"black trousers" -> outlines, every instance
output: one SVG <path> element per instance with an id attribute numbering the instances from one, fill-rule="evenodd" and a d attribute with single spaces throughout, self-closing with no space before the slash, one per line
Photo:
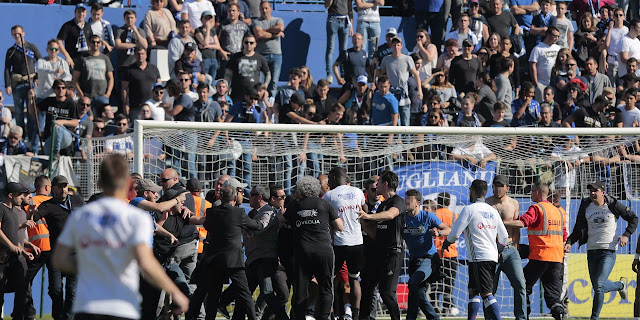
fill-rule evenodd
<path id="1" fill-rule="evenodd" d="M 394 251 L 382 251 L 374 255 L 368 253 L 365 265 L 361 274 L 361 287 L 362 293 L 360 317 L 361 320 L 368 320 L 372 307 L 372 302 L 375 288 L 377 284 L 383 302 L 387 307 L 391 320 L 400 320 L 400 312 L 397 300 L 397 290 L 398 278 L 400 273 L 402 258 L 402 253 Z"/>
<path id="2" fill-rule="evenodd" d="M 24 302 L 27 288 L 26 275 L 27 265 L 25 257 L 21 255 L 16 255 L 11 252 L 5 252 L 6 256 L 2 259 L 3 261 L 0 265 L 0 305 L 4 304 L 4 293 L 11 292 L 15 292 L 15 301 Z M 14 303 L 13 311 L 11 315 L 13 320 L 20 320 L 24 319 L 25 303 Z"/>
<path id="3" fill-rule="evenodd" d="M 561 300 L 564 266 L 562 262 L 553 262 L 534 260 L 529 260 L 523 271 L 525 276 L 527 298 L 528 314 L 531 312 L 530 301 L 529 297 L 532 293 L 534 284 L 540 279 L 544 290 L 544 298 L 547 306 L 551 311 L 553 316 L 564 313 L 564 306 Z"/>
<path id="4" fill-rule="evenodd" d="M 133 320 L 129 318 L 106 315 L 95 314 L 83 313 L 79 313 L 74 315 L 74 320 Z"/>
<path id="5" fill-rule="evenodd" d="M 304 320 L 309 298 L 309 285 L 314 276 L 318 284 L 318 295 L 315 310 L 315 320 L 328 320 L 330 316 L 333 298 L 333 282 L 335 257 L 332 250 L 328 252 L 320 253 L 310 253 L 297 250 L 295 254 L 294 264 L 293 287 L 293 305 L 294 319 L 299 320 Z"/>
<path id="6" fill-rule="evenodd" d="M 228 268 L 216 266 L 215 262 L 207 265 L 208 276 L 201 278 L 198 287 L 203 286 L 207 286 L 209 290 L 206 302 L 206 320 L 215 320 L 217 312 L 218 305 L 222 291 L 223 284 L 227 283 L 228 278 L 232 281 L 229 289 L 236 294 L 236 306 L 233 315 L 233 319 L 244 319 L 245 313 L 249 320 L 256 320 L 254 305 L 251 293 L 249 289 L 246 273 L 244 268 Z"/>
<path id="7" fill-rule="evenodd" d="M 26 274 L 27 288 L 25 299 L 25 317 L 31 319 L 35 319 L 36 315 L 36 310 L 33 303 L 32 292 L 32 287 L 33 281 L 36 276 L 40 270 L 46 264 L 48 269 L 52 267 L 49 263 L 49 258 L 52 251 L 42 251 L 39 256 L 36 257 L 32 260 L 27 262 L 27 270 Z"/>
<path id="8" fill-rule="evenodd" d="M 446 275 L 443 279 L 434 284 L 433 290 L 430 295 L 431 302 L 432 302 L 436 308 L 437 304 L 439 295 L 442 294 L 442 304 L 443 308 L 449 309 L 455 307 L 452 294 L 453 288 L 457 273 L 457 266 L 458 264 L 457 257 L 453 258 L 442 258 L 442 272 Z"/>
<path id="9" fill-rule="evenodd" d="M 141 320 L 156 320 L 156 313 L 161 294 L 162 291 L 158 289 L 145 280 L 141 274 L 140 279 L 140 285 L 139 290 L 142 297 L 141 310 Z M 77 314 L 76 317 L 77 320 Z"/>
<path id="10" fill-rule="evenodd" d="M 290 293 L 290 284 L 286 274 L 285 269 L 282 265 L 278 265 L 278 268 L 272 280 L 274 289 L 276 296 L 279 300 L 280 304 L 285 306 L 289 299 Z M 256 303 L 256 311 L 258 319 L 269 319 L 274 312 L 267 306 L 262 298 L 262 305 L 258 306 L 259 301 L 260 303 L 261 298 L 259 297 Z M 291 319 L 293 316 L 291 314 Z"/>
<path id="11" fill-rule="evenodd" d="M 252 294 L 259 285 L 260 289 L 260 292 L 263 296 L 268 306 L 274 313 L 277 320 L 290 320 L 286 313 L 285 304 L 281 303 L 283 299 L 277 296 L 275 278 L 278 267 L 278 263 L 277 259 L 269 259 L 267 258 L 254 261 L 246 267 L 247 276 L 249 285 L 249 289 Z M 286 302 L 286 297 L 284 301 Z"/>

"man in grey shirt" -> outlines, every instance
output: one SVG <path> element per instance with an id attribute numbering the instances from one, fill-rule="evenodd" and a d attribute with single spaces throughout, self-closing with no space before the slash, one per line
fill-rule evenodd
<path id="1" fill-rule="evenodd" d="M 256 37 L 257 43 L 256 51 L 264 57 L 267 63 L 272 76 L 267 89 L 272 97 L 276 95 L 277 85 L 281 71 L 282 57 L 281 40 L 284 36 L 283 32 L 285 27 L 282 18 L 270 16 L 273 10 L 269 1 L 262 1 L 260 4 L 260 18 L 253 21 L 253 33 Z"/>
<path id="2" fill-rule="evenodd" d="M 88 55 L 78 59 L 74 67 L 73 76 L 73 81 L 75 85 L 78 96 L 86 96 L 90 97 L 94 106 L 98 103 L 108 104 L 110 96 L 114 87 L 113 67 L 109 58 L 100 51 L 102 41 L 99 35 L 92 35 L 89 40 L 89 48 Z"/>
<path id="3" fill-rule="evenodd" d="M 590 104 L 593 104 L 597 96 L 602 95 L 604 87 L 613 87 L 613 86 L 608 76 L 598 72 L 598 63 L 594 57 L 590 57 L 586 60 L 585 67 L 585 74 L 580 78 L 587 86 L 587 92 Z"/>
<path id="4" fill-rule="evenodd" d="M 500 64 L 500 72 L 495 79 L 496 89 L 497 89 L 496 94 L 497 101 L 502 102 L 507 106 L 510 107 L 513 99 L 513 92 L 511 83 L 509 77 L 514 71 L 514 61 L 510 58 L 504 58 Z M 506 120 L 510 122 L 512 120 L 513 114 L 510 112 L 506 112 L 504 118 Z"/>

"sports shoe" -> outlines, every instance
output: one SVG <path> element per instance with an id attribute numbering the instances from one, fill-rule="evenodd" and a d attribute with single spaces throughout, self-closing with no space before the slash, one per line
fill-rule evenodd
<path id="1" fill-rule="evenodd" d="M 622 300 L 627 300 L 628 296 L 628 280 L 626 277 L 622 277 L 621 276 L 620 281 L 623 285 L 623 288 L 619 290 L 618 291 Z"/>
<path id="2" fill-rule="evenodd" d="M 326 78 L 327 82 L 329 82 L 329 84 L 333 83 L 333 75 L 329 74 L 328 74 Z"/>
<path id="3" fill-rule="evenodd" d="M 449 309 L 449 314 L 453 316 L 456 316 L 460 314 L 459 308 L 458 310 L 456 307 L 453 307 Z"/>
<path id="4" fill-rule="evenodd" d="M 225 306 L 218 306 L 218 311 L 221 315 L 227 319 L 231 319 L 231 317 Z"/>
<path id="5" fill-rule="evenodd" d="M 342 320 L 353 320 L 352 315 L 346 314 L 344 316 L 343 314 Z"/>

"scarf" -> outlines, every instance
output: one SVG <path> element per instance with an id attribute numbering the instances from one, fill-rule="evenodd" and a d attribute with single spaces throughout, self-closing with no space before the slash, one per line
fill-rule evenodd
<path id="1" fill-rule="evenodd" d="M 76 48 L 78 52 L 83 52 L 88 51 L 88 48 L 85 35 L 83 30 L 85 25 L 83 21 L 82 26 L 78 25 L 76 25 L 78 28 L 80 32 L 79 31 L 79 36 L 76 43 Z"/>
<path id="2" fill-rule="evenodd" d="M 26 53 L 27 56 L 31 58 L 35 61 L 36 60 L 35 55 L 33 51 L 27 48 L 24 48 L 16 43 L 15 43 L 13 47 L 18 51 L 22 53 Z"/>
<path id="3" fill-rule="evenodd" d="M 131 29 L 128 29 L 126 38 L 125 43 L 133 43 L 133 33 Z M 128 48 L 126 53 L 129 57 L 130 56 L 134 53 L 134 48 Z"/>

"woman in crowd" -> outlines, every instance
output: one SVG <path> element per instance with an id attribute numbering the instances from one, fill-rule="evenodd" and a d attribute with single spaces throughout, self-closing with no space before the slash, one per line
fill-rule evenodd
<path id="1" fill-rule="evenodd" d="M 152 48 L 156 46 L 166 48 L 174 33 L 177 33 L 176 23 L 172 14 L 169 10 L 165 8 L 166 4 L 166 0 L 152 0 L 152 7 L 145 15 L 142 25 L 149 41 L 149 44 Z"/>
<path id="2" fill-rule="evenodd" d="M 577 61 L 580 68 L 584 68 L 587 58 L 591 56 L 595 57 L 599 56 L 598 51 L 597 39 L 596 37 L 597 33 L 596 20 L 590 12 L 587 12 L 582 15 L 577 24 L 578 28 L 574 35 L 575 39 L 575 49 L 577 53 L 573 56 Z"/>
<path id="3" fill-rule="evenodd" d="M 497 33 L 493 32 L 489 37 L 488 42 L 487 40 L 486 46 L 488 50 L 490 56 L 496 54 L 500 53 L 502 50 L 501 46 L 502 40 L 501 36 Z"/>
<path id="4" fill-rule="evenodd" d="M 550 79 L 556 79 L 557 76 L 562 76 L 567 74 L 568 68 L 567 61 L 571 56 L 571 50 L 566 48 L 562 48 L 557 54 L 556 61 L 553 68 L 552 67 L 551 75 Z"/>
<path id="5" fill-rule="evenodd" d="M 497 54 L 491 55 L 489 59 L 489 73 L 492 79 L 496 78 L 500 72 L 500 67 L 501 61 L 505 58 L 511 58 L 514 63 L 514 71 L 509 78 L 517 96 L 519 90 L 518 89 L 520 85 L 519 59 L 515 55 L 513 52 L 513 46 L 511 38 L 503 38 L 501 42 L 500 48 Z"/>
<path id="6" fill-rule="evenodd" d="M 438 55 L 436 47 L 431 41 L 430 35 L 426 30 L 422 29 L 418 29 L 416 32 L 416 45 L 411 53 L 418 53 L 422 59 L 422 66 L 421 71 L 425 73 L 428 76 L 432 74 L 432 69 L 436 68 L 436 64 L 438 59 Z"/>
<path id="7" fill-rule="evenodd" d="M 313 99 L 315 97 L 316 91 L 316 86 L 314 83 L 313 78 L 309 69 L 307 66 L 303 66 L 301 68 L 300 66 L 301 76 L 300 88 L 304 91 L 305 95 L 305 98 L 309 99 Z"/>
<path id="8" fill-rule="evenodd" d="M 491 119 L 492 117 L 493 107 L 497 101 L 497 98 L 495 94 L 496 90 L 496 86 L 494 82 L 488 74 L 483 72 L 478 75 L 476 82 L 478 99 L 475 106 L 474 110 L 479 114 L 486 119 Z"/>
<path id="9" fill-rule="evenodd" d="M 453 113 L 456 111 L 452 109 L 459 109 L 458 106 L 454 105 L 452 107 L 451 103 L 457 101 L 457 93 L 454 86 L 448 82 L 448 73 L 441 69 L 435 68 L 431 76 L 425 80 L 428 84 L 425 88 L 434 90 L 435 93 L 440 96 L 442 103 L 442 109 L 447 109 L 448 113 Z"/>

